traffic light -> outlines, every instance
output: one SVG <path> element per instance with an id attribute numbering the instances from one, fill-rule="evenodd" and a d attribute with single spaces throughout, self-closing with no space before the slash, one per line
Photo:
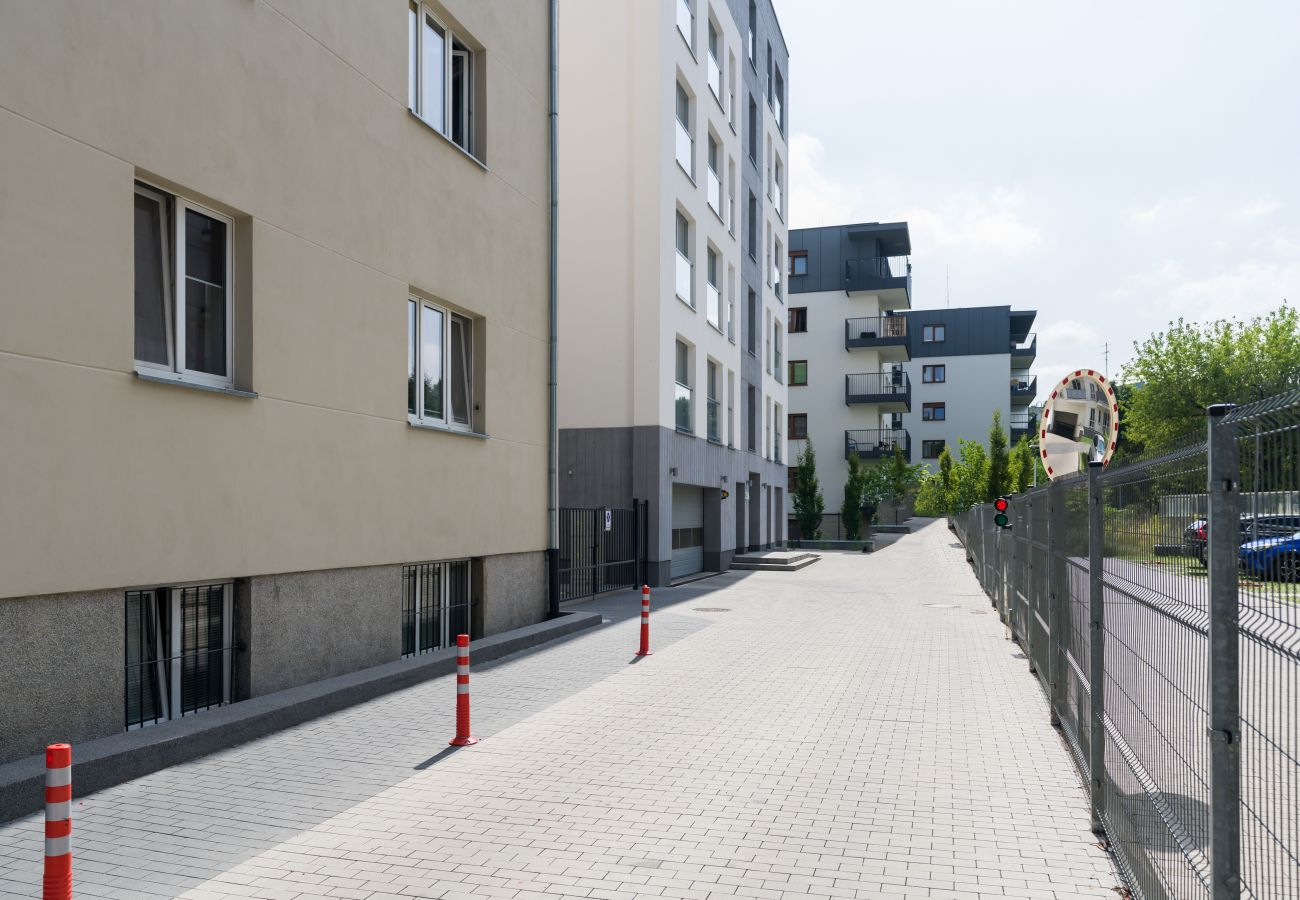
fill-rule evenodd
<path id="1" fill-rule="evenodd" d="M 995 515 L 994 520 L 995 525 L 1001 528 L 1011 528 L 1009 514 L 1010 498 L 1006 497 L 999 497 L 994 502 Z"/>

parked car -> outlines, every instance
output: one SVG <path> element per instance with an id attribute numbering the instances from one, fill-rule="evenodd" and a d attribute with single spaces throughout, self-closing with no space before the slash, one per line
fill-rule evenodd
<path id="1" fill-rule="evenodd" d="M 1277 536 L 1250 541 L 1241 546 L 1239 553 L 1241 567 L 1244 572 L 1264 580 L 1274 580 L 1293 583 L 1300 581 L 1300 531 L 1287 536 Z"/>
<path id="2" fill-rule="evenodd" d="M 1300 515 L 1286 515 L 1268 514 L 1259 516 L 1241 515 L 1239 544 L 1243 545 L 1248 542 L 1272 538 L 1287 537 L 1300 530 Z M 1204 566 L 1206 561 L 1207 522 L 1203 519 L 1198 519 L 1191 522 L 1183 531 L 1184 554 L 1195 558 Z"/>

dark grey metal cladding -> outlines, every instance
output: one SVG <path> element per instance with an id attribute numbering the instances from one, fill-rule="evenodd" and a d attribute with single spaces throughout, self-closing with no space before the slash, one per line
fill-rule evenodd
<path id="1" fill-rule="evenodd" d="M 862 223 L 853 225 L 842 225 L 790 230 L 789 234 L 790 252 L 806 251 L 807 255 L 807 275 L 789 277 L 789 290 L 791 294 L 837 290 L 844 290 L 849 261 L 883 257 L 905 256 L 910 254 L 910 234 L 907 223 Z"/>
<path id="2" fill-rule="evenodd" d="M 1000 354 L 1010 354 L 1012 338 L 1010 306 L 990 306 L 966 308 L 909 310 L 901 313 L 908 319 L 908 347 L 913 358 Z M 944 341 L 924 342 L 923 328 L 928 325 L 944 325 Z M 1020 312 L 1018 316 L 1022 317 L 1035 314 Z"/>

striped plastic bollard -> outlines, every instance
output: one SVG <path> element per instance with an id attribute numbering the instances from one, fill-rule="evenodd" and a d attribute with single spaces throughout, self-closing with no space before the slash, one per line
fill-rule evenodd
<path id="1" fill-rule="evenodd" d="M 650 605 L 650 589 L 647 585 L 643 585 L 642 592 L 640 638 L 640 645 L 636 655 L 641 656 L 653 655 L 649 645 Z"/>
<path id="2" fill-rule="evenodd" d="M 471 734 L 470 721 L 469 676 L 469 636 L 461 633 L 457 638 L 457 673 L 456 736 L 448 742 L 453 746 L 466 746 L 475 744 L 480 740 Z"/>
<path id="3" fill-rule="evenodd" d="M 46 751 L 45 821 L 45 852 L 43 882 L 43 900 L 72 900 L 71 810 L 71 745 L 64 743 L 50 744 Z"/>

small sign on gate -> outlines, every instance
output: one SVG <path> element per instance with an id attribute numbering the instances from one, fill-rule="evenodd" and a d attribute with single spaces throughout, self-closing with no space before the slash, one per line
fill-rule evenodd
<path id="1" fill-rule="evenodd" d="M 612 511 L 607 508 L 604 512 L 604 530 L 607 532 L 612 530 Z"/>

